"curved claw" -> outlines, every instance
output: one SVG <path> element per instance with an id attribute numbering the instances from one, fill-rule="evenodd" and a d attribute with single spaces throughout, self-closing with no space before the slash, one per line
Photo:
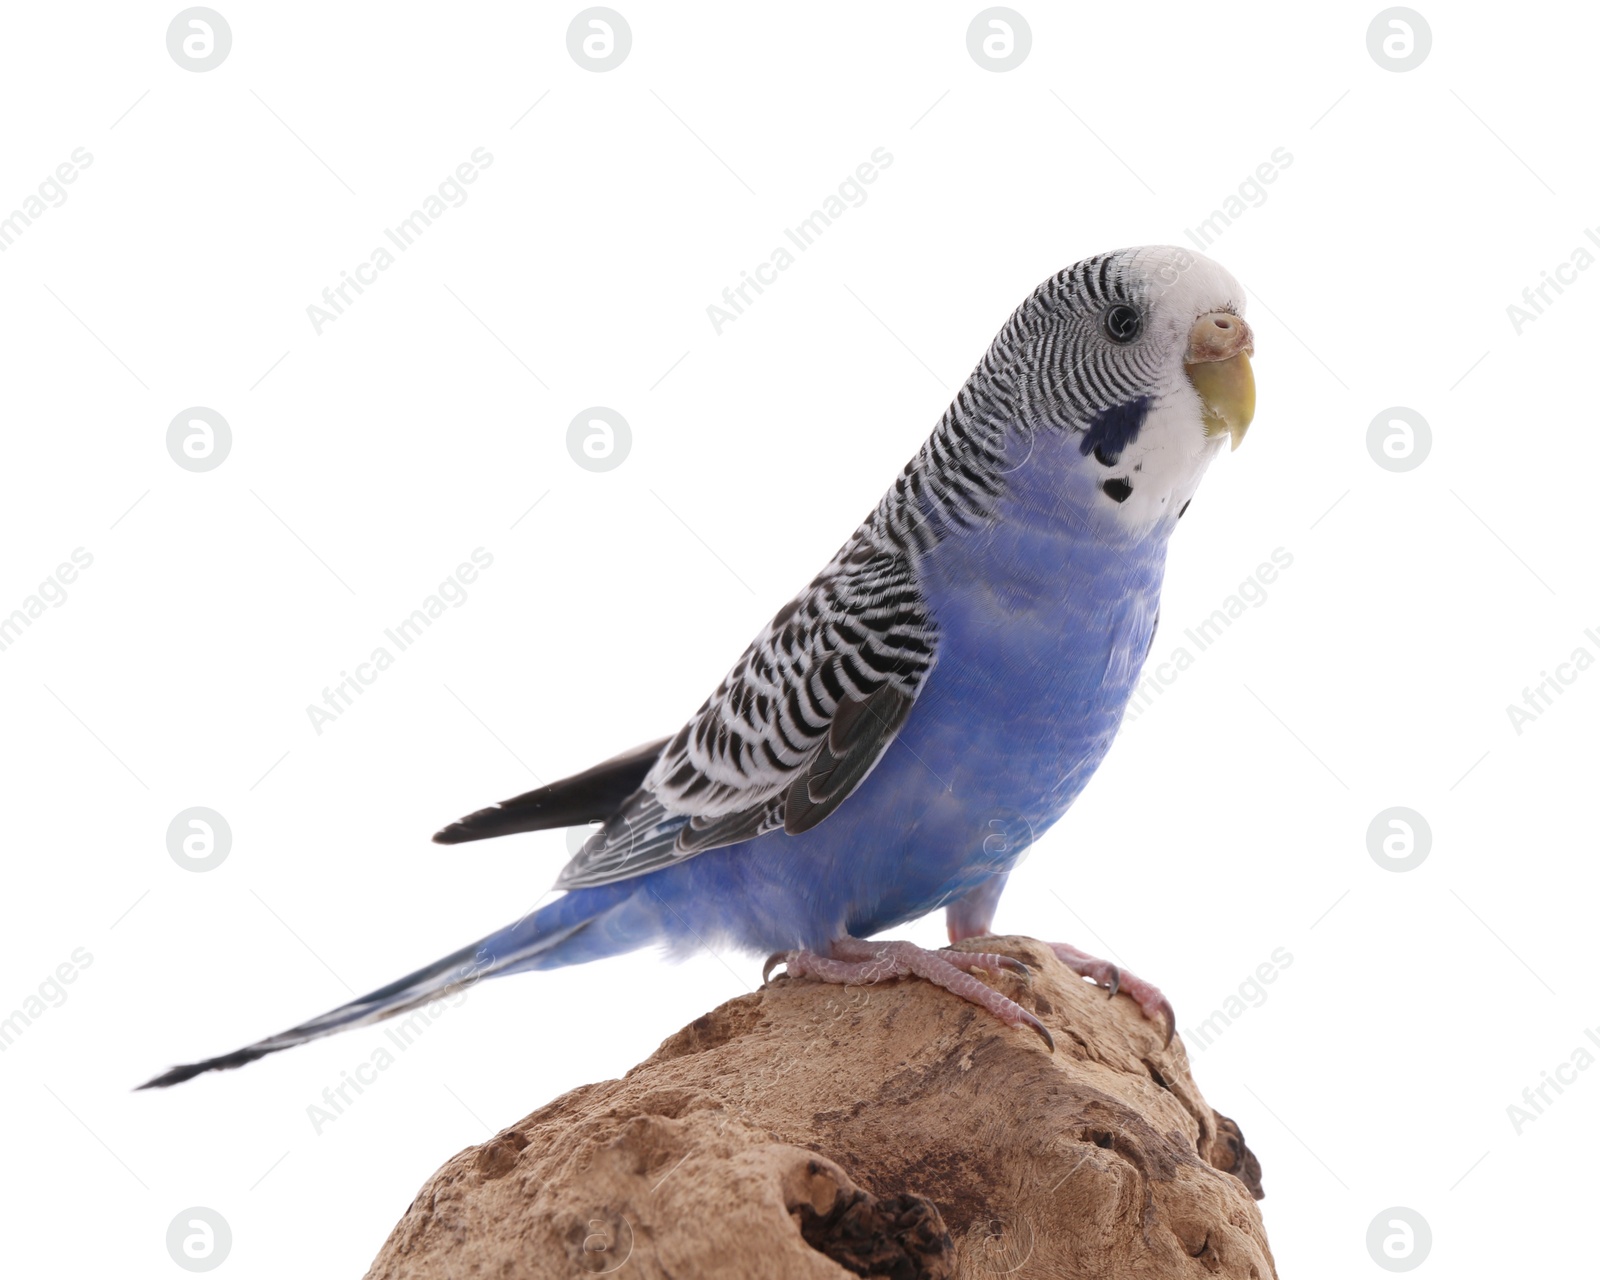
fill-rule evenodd
<path id="1" fill-rule="evenodd" d="M 1169 1047 L 1175 1032 L 1175 1013 L 1169 1001 L 1164 996 L 1158 1007 L 1157 1012 L 1165 1021 L 1166 1026 L 1163 1041 L 1163 1048 Z"/>
<path id="2" fill-rule="evenodd" d="M 1050 944 L 1054 955 L 1073 972 L 1108 991 L 1108 999 L 1124 992 L 1134 1000 L 1146 1019 L 1163 1024 L 1163 1046 L 1169 1046 L 1175 1034 L 1175 1014 L 1170 1004 L 1160 991 L 1134 974 L 1109 961 L 1099 959 L 1066 944 Z"/>
<path id="3" fill-rule="evenodd" d="M 1055 1043 L 1051 1033 L 1038 1018 L 1024 1010 L 1026 1017 L 1026 1024 L 1040 1035 L 1049 1050 L 1053 1055 L 1055 1048 Z"/>
<path id="4" fill-rule="evenodd" d="M 1027 981 L 1031 981 L 1033 974 L 1032 968 L 1023 962 L 1009 956 L 1001 956 L 1001 967 L 1006 970 L 1017 974 Z"/>
<path id="5" fill-rule="evenodd" d="M 786 964 L 793 952 L 780 951 L 774 953 L 768 957 L 764 964 L 762 972 L 762 981 L 764 986 L 770 979 L 772 970 L 781 964 Z"/>
<path id="6" fill-rule="evenodd" d="M 1026 981 L 1031 981 L 1034 971 L 1030 966 L 1012 956 L 996 953 L 986 953 L 994 958 L 998 963 L 998 967 L 1002 970 L 1014 973 L 1021 977 Z M 941 951 L 960 954 L 964 953 L 964 949 L 953 943 L 940 948 Z"/>

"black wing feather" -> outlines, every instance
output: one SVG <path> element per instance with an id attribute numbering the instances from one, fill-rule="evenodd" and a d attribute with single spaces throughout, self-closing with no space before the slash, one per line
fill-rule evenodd
<path id="1" fill-rule="evenodd" d="M 785 832 L 795 836 L 816 826 L 850 796 L 882 756 L 910 712 L 915 699 L 886 683 L 867 699 L 860 701 L 846 699 L 838 708 L 823 746 L 806 770 L 787 789 L 783 812 Z"/>
<path id="2" fill-rule="evenodd" d="M 662 738 L 610 759 L 586 771 L 475 812 L 443 828 L 432 837 L 435 843 L 454 844 L 511 834 L 579 825 L 607 820 L 640 786 L 669 740 Z"/>

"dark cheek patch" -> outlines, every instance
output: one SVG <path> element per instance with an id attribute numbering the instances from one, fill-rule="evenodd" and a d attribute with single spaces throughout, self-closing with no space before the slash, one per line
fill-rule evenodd
<path id="1" fill-rule="evenodd" d="M 1104 482 L 1101 487 L 1104 493 L 1114 501 L 1119 504 L 1125 501 L 1132 493 L 1132 487 L 1125 479 L 1112 479 Z"/>
<path id="2" fill-rule="evenodd" d="M 1092 453 L 1100 464 L 1108 467 L 1115 465 L 1122 451 L 1135 441 L 1146 419 L 1153 399 L 1146 396 L 1100 411 L 1090 422 L 1080 442 L 1080 453 L 1085 456 Z"/>

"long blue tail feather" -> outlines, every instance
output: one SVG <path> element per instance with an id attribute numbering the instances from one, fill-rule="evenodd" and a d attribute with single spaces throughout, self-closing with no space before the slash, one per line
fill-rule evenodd
<path id="1" fill-rule="evenodd" d="M 584 938 L 597 919 L 627 899 L 637 886 L 625 883 L 570 892 L 503 928 L 400 979 L 290 1029 L 227 1054 L 174 1067 L 137 1087 L 141 1090 L 176 1085 L 206 1072 L 235 1068 L 277 1052 L 346 1030 L 371 1024 L 428 1003 L 487 978 L 531 968 L 555 968 L 633 949 L 652 940 L 598 931 L 592 939 Z"/>

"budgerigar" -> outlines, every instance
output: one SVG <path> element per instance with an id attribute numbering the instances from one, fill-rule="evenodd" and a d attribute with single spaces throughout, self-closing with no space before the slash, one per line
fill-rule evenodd
<path id="1" fill-rule="evenodd" d="M 441 844 L 601 822 L 558 876 L 558 899 L 454 954 L 302 1025 L 226 1055 L 171 1069 L 148 1084 L 166 1086 L 417 1007 L 485 977 L 569 965 L 657 944 L 683 950 L 707 944 L 770 954 L 793 976 L 854 984 L 916 974 L 984 1007 L 1008 1025 L 1050 1035 L 1031 1013 L 974 974 L 1022 967 L 1009 957 L 866 939 L 943 906 L 953 942 L 987 934 L 1007 875 L 1032 842 L 1063 815 L 1107 753 L 1154 638 L 1168 540 L 1224 441 L 1238 445 L 1255 410 L 1243 290 L 1217 263 L 1177 247 L 1141 247 L 1089 258 L 1043 282 L 1014 312 L 920 450 L 832 560 L 758 635 L 715 691 L 677 732 L 569 778 L 469 815 L 434 836 Z M 1054 950 L 1081 975 L 1131 996 L 1171 1037 L 1172 1011 L 1155 987 L 1069 946 Z"/>

